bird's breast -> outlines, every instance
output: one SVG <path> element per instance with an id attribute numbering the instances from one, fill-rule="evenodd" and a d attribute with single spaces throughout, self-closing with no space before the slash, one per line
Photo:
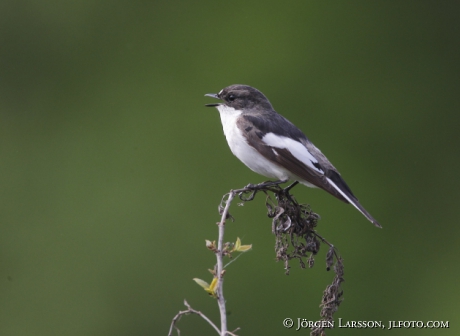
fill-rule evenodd
<path id="1" fill-rule="evenodd" d="M 221 118 L 224 133 L 229 146 L 233 154 L 239 159 L 248 167 L 255 172 L 267 177 L 283 180 L 291 177 L 286 170 L 270 161 L 262 155 L 253 147 L 249 145 L 241 130 L 237 127 L 237 120 L 242 112 L 229 107 L 221 105 L 218 108 Z"/>

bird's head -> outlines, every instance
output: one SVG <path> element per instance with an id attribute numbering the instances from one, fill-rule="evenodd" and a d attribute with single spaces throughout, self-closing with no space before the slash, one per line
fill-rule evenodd
<path id="1" fill-rule="evenodd" d="M 214 98 L 219 99 L 223 102 L 219 103 L 207 104 L 204 106 L 211 107 L 216 107 L 223 105 L 234 108 L 236 110 L 271 110 L 273 109 L 270 103 L 263 93 L 256 89 L 250 86 L 245 85 L 235 84 L 222 89 L 219 93 L 215 94 L 210 93 L 205 95 Z"/>

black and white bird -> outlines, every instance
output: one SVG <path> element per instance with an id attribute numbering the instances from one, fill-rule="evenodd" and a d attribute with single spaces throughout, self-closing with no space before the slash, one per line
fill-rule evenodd
<path id="1" fill-rule="evenodd" d="M 205 104 L 209 107 L 216 107 L 220 114 L 224 133 L 232 153 L 253 171 L 269 178 L 275 178 L 281 183 L 289 181 L 297 181 L 309 187 L 317 187 L 323 189 L 342 201 L 346 203 L 350 203 L 377 227 L 382 227 L 361 205 L 337 170 L 322 153 L 296 126 L 275 111 L 269 101 L 261 91 L 246 85 L 232 85 L 222 89 L 218 94 L 205 94 L 210 97 L 220 99 L 221 103 Z"/>

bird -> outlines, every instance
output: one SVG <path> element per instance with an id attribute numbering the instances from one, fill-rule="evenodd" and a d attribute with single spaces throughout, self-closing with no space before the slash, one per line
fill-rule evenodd
<path id="1" fill-rule="evenodd" d="M 266 96 L 256 88 L 247 85 L 235 84 L 224 88 L 218 93 L 209 93 L 204 95 L 221 100 L 221 102 L 206 104 L 207 107 L 216 107 L 220 115 L 223 131 L 232 153 L 249 168 L 255 172 L 271 179 L 277 179 L 276 184 L 281 184 L 290 181 L 294 181 L 293 185 L 300 183 L 309 187 L 322 189 L 344 202 L 351 204 L 375 226 L 381 228 L 381 226 L 360 203 L 338 171 L 318 148 L 307 138 L 303 132 L 287 119 L 276 112 Z"/>

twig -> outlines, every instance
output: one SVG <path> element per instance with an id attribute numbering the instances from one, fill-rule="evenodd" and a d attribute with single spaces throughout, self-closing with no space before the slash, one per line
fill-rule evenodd
<path id="1" fill-rule="evenodd" d="M 176 322 L 180 319 L 182 315 L 186 315 L 191 313 L 199 315 L 201 317 L 207 322 L 216 330 L 218 334 L 222 334 L 221 333 L 218 327 L 205 315 L 199 311 L 195 310 L 188 304 L 186 300 L 184 300 L 184 304 L 187 308 L 187 310 L 183 311 L 179 311 L 179 313 L 173 318 L 169 331 L 168 336 L 172 336 L 173 328 L 175 328 L 179 336 L 180 334 L 180 330 L 175 326 Z"/>
<path id="2" fill-rule="evenodd" d="M 217 288 L 217 299 L 220 312 L 221 322 L 221 336 L 225 336 L 228 334 L 227 327 L 227 316 L 226 312 L 225 299 L 223 293 L 223 278 L 224 274 L 223 259 L 224 254 L 223 251 L 223 243 L 225 227 L 225 221 L 229 214 L 229 208 L 232 201 L 236 194 L 232 189 L 228 195 L 224 209 L 222 212 L 221 220 L 218 224 L 219 230 L 217 252 L 216 251 L 217 265 L 217 270 L 216 275 L 218 279 Z"/>
<path id="3" fill-rule="evenodd" d="M 224 196 L 219 207 L 221 214 L 221 219 L 219 223 L 217 223 L 219 230 L 217 246 L 217 250 L 215 251 L 217 262 L 217 268 L 215 274 L 216 279 L 217 277 L 216 295 L 220 313 L 221 321 L 221 328 L 219 329 L 209 318 L 199 311 L 192 309 L 190 305 L 184 299 L 184 303 L 188 309 L 184 311 L 180 311 L 172 320 L 168 336 L 172 336 L 173 329 L 176 329 L 179 336 L 180 336 L 180 331 L 175 325 L 182 316 L 192 313 L 200 316 L 212 326 L 217 331 L 220 336 L 237 336 L 235 333 L 239 328 L 231 332 L 227 330 L 227 317 L 225 301 L 223 293 L 223 279 L 225 271 L 224 272 L 223 258 L 225 254 L 224 245 L 225 222 L 227 218 L 232 218 L 229 212 L 229 210 L 231 203 L 237 194 L 237 192 L 246 191 L 246 188 L 238 190 L 232 190 Z M 226 203 L 224 207 L 222 207 L 222 203 Z M 228 199 L 224 199 L 228 196 Z"/>
<path id="4" fill-rule="evenodd" d="M 234 332 L 227 331 L 227 334 L 231 336 L 238 336 L 234 333 L 240 329 L 241 328 L 238 328 L 233 331 Z"/>

